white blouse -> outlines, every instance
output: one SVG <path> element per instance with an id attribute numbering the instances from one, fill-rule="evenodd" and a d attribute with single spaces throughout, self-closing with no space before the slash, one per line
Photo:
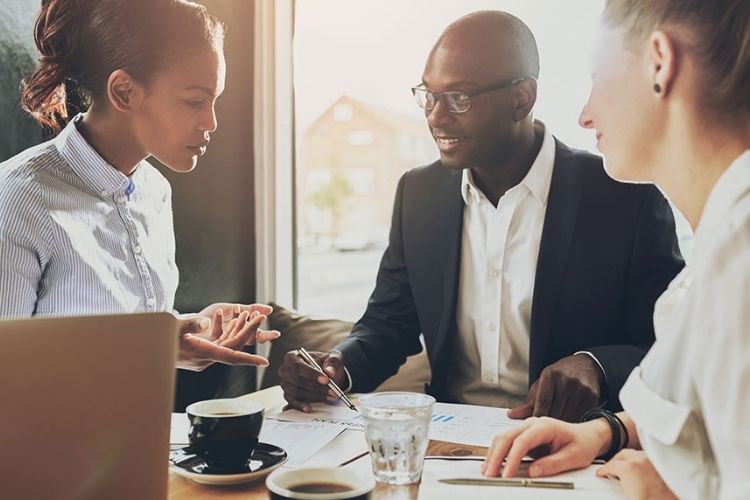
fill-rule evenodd
<path id="1" fill-rule="evenodd" d="M 710 194 L 696 233 L 690 261 L 656 303 L 654 317 L 656 342 L 642 362 L 631 374 L 620 395 L 623 407 L 636 424 L 641 444 L 661 477 L 678 497 L 685 499 L 750 499 L 750 149 L 738 157 L 721 177 Z"/>

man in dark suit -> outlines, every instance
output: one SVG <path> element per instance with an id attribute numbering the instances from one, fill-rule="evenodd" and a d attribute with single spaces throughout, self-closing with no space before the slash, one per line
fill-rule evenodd
<path id="1" fill-rule="evenodd" d="M 389 241 L 367 309 L 348 338 L 330 353 L 314 353 L 330 378 L 355 392 L 369 392 L 398 370 L 408 356 L 422 350 L 419 335 L 423 334 L 433 376 L 428 391 L 440 400 L 509 407 L 513 419 L 542 414 L 573 420 L 600 403 L 619 409 L 618 392 L 633 367 L 638 364 L 654 340 L 652 314 L 655 300 L 682 267 L 672 214 L 667 202 L 653 186 L 616 183 L 606 175 L 600 157 L 566 148 L 532 115 L 539 65 L 534 36 L 520 20 L 504 12 L 488 11 L 466 15 L 447 28 L 428 57 L 421 85 L 412 89 L 441 152 L 439 162 L 404 173 L 397 188 Z M 289 353 L 280 371 L 285 397 L 292 406 L 308 411 L 310 402 L 333 398 L 325 386 L 326 380 Z"/>

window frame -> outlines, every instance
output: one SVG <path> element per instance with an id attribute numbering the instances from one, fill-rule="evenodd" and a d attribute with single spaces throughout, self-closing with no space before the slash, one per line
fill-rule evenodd
<path id="1" fill-rule="evenodd" d="M 257 250 L 256 257 L 256 297 L 259 302 L 273 301 L 291 307 L 296 305 L 295 279 L 296 273 L 295 210 L 295 137 L 293 71 L 294 0 L 257 0 L 255 4 L 256 13 L 255 20 L 254 66 L 255 162 L 255 191 L 254 196 Z"/>

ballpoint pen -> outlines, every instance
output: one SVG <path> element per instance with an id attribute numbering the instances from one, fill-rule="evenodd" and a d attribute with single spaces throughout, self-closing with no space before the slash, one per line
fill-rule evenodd
<path id="1" fill-rule="evenodd" d="M 445 478 L 438 481 L 442 483 L 456 485 L 474 485 L 495 486 L 518 487 L 546 488 L 553 489 L 575 489 L 574 482 L 554 481 L 534 480 L 522 478 Z"/>
<path id="2" fill-rule="evenodd" d="M 358 411 L 357 409 L 342 390 L 337 385 L 323 370 L 314 359 L 304 348 L 300 347 L 298 350 L 298 355 L 310 366 L 326 376 L 329 381 L 327 385 L 334 393 L 339 398 L 344 401 L 349 408 L 354 411 Z"/>

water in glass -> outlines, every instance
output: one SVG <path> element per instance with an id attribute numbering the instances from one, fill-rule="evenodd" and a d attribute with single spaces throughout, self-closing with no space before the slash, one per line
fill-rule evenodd
<path id="1" fill-rule="evenodd" d="M 413 393 L 379 393 L 360 398 L 360 406 L 365 423 L 365 433 L 370 452 L 373 472 L 377 481 L 395 485 L 411 484 L 419 481 L 422 473 L 424 458 L 428 443 L 428 433 L 434 399 L 428 395 Z"/>

